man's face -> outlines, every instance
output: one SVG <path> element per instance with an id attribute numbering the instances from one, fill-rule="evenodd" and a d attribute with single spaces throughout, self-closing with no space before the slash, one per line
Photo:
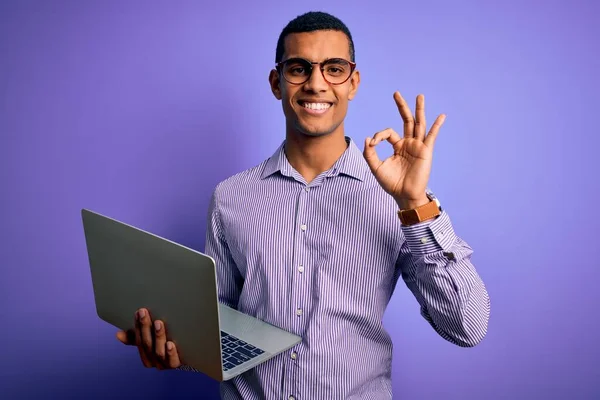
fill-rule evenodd
<path id="1" fill-rule="evenodd" d="M 308 80 L 302 84 L 295 84 L 287 82 L 276 70 L 272 70 L 269 78 L 273 93 L 277 99 L 281 100 L 288 130 L 299 134 L 313 137 L 327 135 L 339 129 L 343 129 L 343 121 L 347 113 L 348 103 L 355 95 L 360 81 L 358 71 L 354 71 L 347 81 L 338 85 L 331 84 L 326 81 L 318 65 L 313 65 L 313 71 Z M 349 41 L 346 35 L 339 31 L 323 30 L 304 33 L 294 33 L 287 36 L 285 40 L 285 52 L 282 60 L 299 57 L 314 62 L 321 62 L 328 59 L 341 58 L 350 61 Z"/>

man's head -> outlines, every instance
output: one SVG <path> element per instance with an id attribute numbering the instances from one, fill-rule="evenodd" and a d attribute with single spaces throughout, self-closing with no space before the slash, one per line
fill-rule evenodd
<path id="1" fill-rule="evenodd" d="M 276 56 L 277 67 L 270 72 L 269 79 L 273 93 L 277 99 L 281 100 L 288 132 L 311 136 L 322 136 L 343 129 L 343 121 L 346 115 L 349 101 L 354 97 L 360 81 L 359 74 L 354 68 L 355 54 L 352 36 L 344 23 L 332 15 L 321 12 L 310 12 L 299 16 L 288 23 L 281 33 L 277 43 Z"/>

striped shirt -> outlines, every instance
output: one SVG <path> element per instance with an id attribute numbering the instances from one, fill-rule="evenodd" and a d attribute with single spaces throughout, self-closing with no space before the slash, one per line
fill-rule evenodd
<path id="1" fill-rule="evenodd" d="M 228 178 L 216 187 L 210 204 L 205 252 L 216 260 L 220 302 L 300 336 L 303 341 L 290 350 L 221 385 L 221 396 L 225 399 L 311 399 L 392 399 L 391 371 L 392 342 L 382 323 L 383 315 L 400 277 L 418 300 L 422 315 L 444 339 L 463 347 L 476 345 L 486 334 L 490 306 L 487 292 L 470 259 L 472 249 L 454 233 L 449 217 L 445 210 L 434 220 L 403 227 L 397 216 L 397 203 L 382 188 L 371 172 L 360 150 L 350 138 L 346 137 L 348 148 L 330 169 L 322 173 L 309 184 L 288 162 L 282 144 L 272 156 L 259 165 Z"/>

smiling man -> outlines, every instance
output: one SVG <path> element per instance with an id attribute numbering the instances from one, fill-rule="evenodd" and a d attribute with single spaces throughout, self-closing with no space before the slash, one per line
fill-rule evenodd
<path id="1" fill-rule="evenodd" d="M 295 18 L 283 30 L 277 44 L 275 68 L 270 72 L 269 83 L 275 98 L 281 102 L 286 121 L 285 140 L 269 159 L 220 183 L 215 189 L 210 207 L 205 252 L 217 261 L 220 302 L 303 337 L 299 345 L 220 386 L 223 399 L 392 399 L 391 369 L 393 344 L 381 321 L 400 277 L 414 295 L 424 318 L 441 337 L 458 346 L 473 347 L 486 335 L 490 306 L 488 294 L 470 259 L 473 249 L 454 232 L 449 215 L 428 187 L 434 144 L 445 117 L 440 115 L 427 133 L 423 96 L 417 96 L 415 117 L 398 91 L 393 95 L 404 123 L 403 136 L 388 128 L 366 138 L 362 152 L 343 130 L 349 102 L 356 96 L 360 81 L 351 33 L 339 19 L 322 12 L 311 12 Z M 173 345 L 164 339 L 164 328 L 152 331 L 150 315 L 144 309 L 138 320 L 137 341 L 128 343 L 125 332 L 117 334 L 123 342 L 137 345 L 145 366 L 183 369 Z M 374 147 L 385 140 L 395 148 L 392 156 L 380 161 Z"/>

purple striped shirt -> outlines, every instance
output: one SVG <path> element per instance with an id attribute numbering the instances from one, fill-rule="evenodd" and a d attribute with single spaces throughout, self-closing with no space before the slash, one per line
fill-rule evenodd
<path id="1" fill-rule="evenodd" d="M 302 337 L 302 342 L 290 350 L 221 385 L 221 394 L 224 399 L 392 399 L 391 371 L 392 342 L 382 323 L 385 311 L 400 276 L 418 301 L 422 315 L 443 338 L 459 346 L 474 346 L 486 335 L 490 306 L 488 294 L 470 259 L 472 248 L 455 234 L 446 210 L 434 220 L 411 226 L 402 226 L 397 216 L 397 203 L 379 185 L 355 143 L 347 137 L 348 148 L 331 169 L 322 173 L 309 184 L 289 163 L 281 145 L 271 158 L 220 183 L 216 188 L 210 205 L 205 252 L 216 259 L 220 302 Z"/>

